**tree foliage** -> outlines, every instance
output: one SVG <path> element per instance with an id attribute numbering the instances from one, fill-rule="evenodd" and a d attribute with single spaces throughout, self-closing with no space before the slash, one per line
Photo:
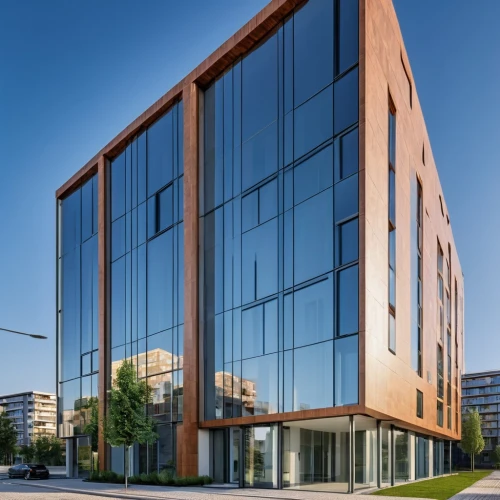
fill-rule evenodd
<path id="1" fill-rule="evenodd" d="M 462 423 L 462 428 L 461 447 L 465 453 L 469 454 L 471 458 L 472 469 L 474 472 L 474 457 L 484 449 L 485 443 L 481 433 L 481 419 L 477 410 L 467 413 Z"/>
<path id="2" fill-rule="evenodd" d="M 41 435 L 33 443 L 35 454 L 34 452 L 35 460 L 46 465 L 61 465 L 63 462 L 61 441 L 56 436 L 50 435 Z"/>
<path id="3" fill-rule="evenodd" d="M 83 428 L 83 432 L 91 436 L 92 451 L 97 451 L 98 445 L 99 416 L 98 399 L 97 397 L 92 397 L 88 399 L 87 404 L 85 408 L 89 413 L 89 420 L 87 424 Z"/>
<path id="4" fill-rule="evenodd" d="M 500 466 L 500 445 L 497 445 L 493 453 L 495 460 L 495 464 L 498 466 Z"/>
<path id="5" fill-rule="evenodd" d="M 5 464 L 10 461 L 10 458 L 14 453 L 16 449 L 17 439 L 17 432 L 10 418 L 0 412 L 0 460 Z"/>
<path id="6" fill-rule="evenodd" d="M 34 461 L 36 451 L 35 447 L 33 443 L 29 444 L 31 445 L 23 445 L 20 447 L 19 454 L 23 459 L 24 463 L 29 463 Z"/>
<path id="7" fill-rule="evenodd" d="M 137 379 L 137 373 L 133 363 L 126 361 L 118 368 L 114 383 L 109 395 L 108 409 L 104 422 L 104 438 L 113 447 L 125 446 L 125 456 L 128 457 L 128 450 L 136 442 L 140 444 L 156 441 L 158 437 L 153 420 L 146 414 L 146 405 L 152 402 L 152 390 L 145 381 Z M 128 460 L 126 460 L 125 480 L 128 476 Z"/>

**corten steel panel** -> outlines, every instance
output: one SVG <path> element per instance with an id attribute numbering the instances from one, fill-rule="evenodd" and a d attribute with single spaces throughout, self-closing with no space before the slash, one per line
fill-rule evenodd
<path id="1" fill-rule="evenodd" d="M 365 355 L 365 404 L 367 411 L 375 410 L 394 419 L 406 427 L 450 439 L 460 438 L 460 429 L 455 428 L 455 360 L 454 281 L 456 277 L 461 296 L 464 282 L 443 198 L 444 217 L 441 212 L 439 198 L 442 192 L 414 82 L 394 8 L 390 0 L 360 0 L 364 6 L 359 10 L 365 13 L 359 28 L 364 31 L 364 44 L 360 44 L 360 74 L 365 78 L 364 101 L 361 116 L 360 136 L 364 166 L 361 183 L 363 196 L 360 225 L 363 229 L 360 268 L 365 281 L 364 295 Z M 439 238 L 446 257 L 449 242 L 451 246 L 452 301 L 452 431 L 447 429 L 446 401 L 444 405 L 444 427 L 437 426 L 437 363 L 436 352 L 439 335 L 437 321 L 437 238 Z M 411 369 L 411 312 L 412 308 L 411 277 L 412 228 L 411 213 L 411 178 L 420 177 L 423 191 L 423 378 Z M 397 109 L 396 160 L 396 331 L 397 343 L 395 356 L 388 349 L 388 95 L 389 91 Z M 416 418 L 416 388 L 424 394 L 424 419 Z M 459 345 L 459 370 L 462 369 L 463 330 L 461 323 L 458 329 Z M 412 106 L 410 107 L 407 82 L 402 59 L 412 82 Z M 445 332 L 444 356 L 445 396 L 447 374 L 446 337 Z M 422 145 L 425 144 L 425 166 L 422 160 Z M 460 386 L 457 409 L 460 413 Z M 431 375 L 431 384 L 426 380 L 429 371 Z"/>
<path id="2" fill-rule="evenodd" d="M 178 425 L 179 435 L 177 453 L 178 471 L 181 476 L 198 475 L 198 451 L 199 389 L 198 385 L 199 347 L 198 336 L 199 314 L 199 280 L 198 261 L 199 234 L 198 230 L 199 210 L 198 161 L 199 127 L 198 86 L 193 83 L 183 89 L 184 129 L 184 198 L 185 202 L 184 217 L 184 290 L 185 317 L 184 326 L 183 423 Z"/>
<path id="3" fill-rule="evenodd" d="M 98 386 L 99 402 L 99 415 L 105 415 L 106 407 L 108 372 L 109 372 L 108 353 L 107 302 L 107 275 L 108 271 L 107 260 L 107 212 L 106 205 L 107 199 L 106 192 L 107 188 L 106 179 L 106 161 L 104 157 L 100 157 L 98 161 L 98 318 L 99 370 Z M 102 420 L 99 425 L 98 442 L 99 470 L 107 470 L 107 454 L 108 446 L 104 440 L 102 422 Z"/>
<path id="4" fill-rule="evenodd" d="M 136 119 L 111 141 L 84 166 L 56 191 L 56 197 L 62 199 L 68 195 L 94 173 L 98 159 L 102 156 L 111 159 L 124 149 L 128 141 L 169 109 L 175 101 L 181 97 L 184 88 L 189 87 L 192 83 L 196 83 L 201 87 L 206 87 L 214 78 L 218 76 L 235 61 L 254 47 L 288 15 L 296 7 L 306 0 L 272 0 L 267 6 L 200 64 L 188 75 Z"/>

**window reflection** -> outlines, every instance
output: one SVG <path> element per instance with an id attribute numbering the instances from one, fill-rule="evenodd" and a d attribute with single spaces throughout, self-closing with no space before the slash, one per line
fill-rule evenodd
<path id="1" fill-rule="evenodd" d="M 333 341 L 316 344 L 311 346 L 299 348 L 294 350 L 294 401 L 293 410 L 298 411 L 333 406 Z"/>
<path id="2" fill-rule="evenodd" d="M 242 378 L 249 382 L 242 386 L 242 394 L 243 416 L 269 414 L 278 412 L 278 354 L 271 354 L 242 361 Z"/>

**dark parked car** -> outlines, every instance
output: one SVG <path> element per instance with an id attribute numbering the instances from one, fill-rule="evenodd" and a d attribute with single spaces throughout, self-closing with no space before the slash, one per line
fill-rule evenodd
<path id="1" fill-rule="evenodd" d="M 32 478 L 49 479 L 49 472 L 45 466 L 41 464 L 20 464 L 9 468 L 8 473 L 8 478 L 21 477 L 27 480 Z"/>

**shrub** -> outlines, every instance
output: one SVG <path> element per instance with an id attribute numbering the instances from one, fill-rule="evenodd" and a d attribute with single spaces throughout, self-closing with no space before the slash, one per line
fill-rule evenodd
<path id="1" fill-rule="evenodd" d="M 149 474 L 143 473 L 142 474 L 129 477 L 129 483 L 132 484 L 156 485 L 171 486 L 201 486 L 213 483 L 212 477 L 206 476 L 197 476 L 175 477 L 172 471 L 164 468 L 160 473 L 154 472 Z M 92 471 L 88 479 L 93 482 L 114 483 L 124 484 L 124 475 L 116 473 L 112 471 Z"/>
<path id="2" fill-rule="evenodd" d="M 173 485 L 175 484 L 175 480 L 172 472 L 166 469 L 165 469 L 160 472 L 160 473 L 158 477 L 161 485 Z"/>

